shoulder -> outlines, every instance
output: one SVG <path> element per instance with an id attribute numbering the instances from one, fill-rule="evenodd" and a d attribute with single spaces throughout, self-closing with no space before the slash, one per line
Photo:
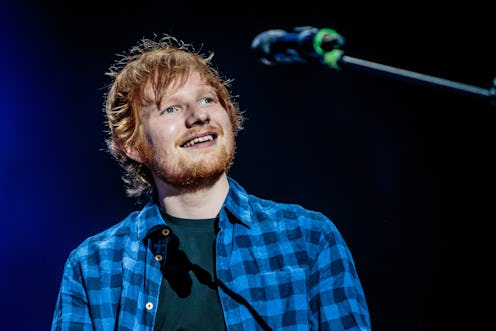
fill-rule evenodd
<path id="1" fill-rule="evenodd" d="M 328 218 L 321 212 L 306 208 L 299 204 L 295 203 L 280 202 L 260 197 L 255 195 L 249 194 L 249 201 L 255 212 L 270 214 L 276 214 L 279 216 L 290 219 L 297 219 L 302 217 L 315 219 L 317 220 L 321 219 L 327 221 Z"/>
<path id="2" fill-rule="evenodd" d="M 245 190 L 236 182 L 231 178 L 231 191 L 227 205 L 228 209 L 241 220 L 251 226 L 257 224 L 264 227 L 274 227 L 278 228 L 285 227 L 297 227 L 318 232 L 327 233 L 331 233 L 337 231 L 336 227 L 329 217 L 322 212 L 306 208 L 299 204 L 295 203 L 279 202 L 271 199 L 263 198 L 257 195 L 249 193 Z"/>
<path id="3" fill-rule="evenodd" d="M 317 242 L 321 240 L 328 240 L 337 236 L 340 237 L 340 234 L 336 226 L 331 219 L 322 212 L 306 208 L 299 204 L 293 203 L 279 202 L 272 200 L 261 198 L 254 195 L 249 195 L 249 199 L 252 210 L 253 219 L 262 227 L 267 228 L 273 227 L 277 231 L 298 231 L 306 234 L 305 237 L 309 238 L 313 241 Z"/>
<path id="4" fill-rule="evenodd" d="M 135 221 L 138 211 L 132 212 L 122 220 L 114 225 L 100 232 L 88 237 L 72 250 L 69 254 L 68 262 L 78 263 L 84 261 L 91 261 L 97 259 L 104 258 L 104 259 L 116 254 L 119 250 L 123 250 L 126 245 L 132 240 L 132 235 L 135 225 Z"/>
<path id="5" fill-rule="evenodd" d="M 278 243 L 278 246 L 284 246 L 286 254 L 295 254 L 313 261 L 319 256 L 328 256 L 333 255 L 334 259 L 341 257 L 348 256 L 348 249 L 344 238 L 333 221 L 322 212 L 306 208 L 299 204 L 279 202 L 250 195 L 249 198 L 252 209 L 252 215 L 249 229 L 248 231 L 250 238 L 256 237 L 262 239 L 251 239 L 252 241 L 261 240 L 264 246 L 271 246 L 270 243 Z"/>

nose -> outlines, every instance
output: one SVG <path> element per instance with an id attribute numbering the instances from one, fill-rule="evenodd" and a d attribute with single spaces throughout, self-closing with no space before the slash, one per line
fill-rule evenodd
<path id="1" fill-rule="evenodd" d="M 186 123 L 188 127 L 191 127 L 197 125 L 201 125 L 209 123 L 210 119 L 210 117 L 208 111 L 202 107 L 194 107 L 196 108 L 192 108 L 187 119 Z"/>

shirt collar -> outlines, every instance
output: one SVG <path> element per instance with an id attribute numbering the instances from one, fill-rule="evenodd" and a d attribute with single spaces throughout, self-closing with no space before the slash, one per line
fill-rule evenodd
<path id="1" fill-rule="evenodd" d="M 249 201 L 250 201 L 249 196 L 245 189 L 238 184 L 235 180 L 230 177 L 228 177 L 230 188 L 228 195 L 224 203 L 224 208 L 229 211 L 230 216 L 231 214 L 235 219 L 229 218 L 233 222 L 243 224 L 248 227 L 251 225 L 253 216 L 252 213 L 252 208 Z"/>
<path id="2" fill-rule="evenodd" d="M 139 213 L 138 211 L 136 222 L 137 241 L 141 241 L 149 235 L 156 231 L 165 227 L 166 226 L 160 212 L 159 207 L 152 197 Z"/>
<path id="3" fill-rule="evenodd" d="M 228 212 L 228 217 L 231 222 L 243 224 L 249 228 L 252 221 L 251 206 L 249 202 L 249 195 L 235 180 L 228 176 L 228 179 L 230 188 L 223 206 Z M 154 232 L 165 227 L 166 225 L 161 215 L 159 207 L 155 200 L 152 197 L 137 215 L 136 224 L 137 240 L 141 241 Z"/>

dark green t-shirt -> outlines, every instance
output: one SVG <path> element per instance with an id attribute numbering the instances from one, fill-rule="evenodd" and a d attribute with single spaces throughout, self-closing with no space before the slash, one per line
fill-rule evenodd
<path id="1" fill-rule="evenodd" d="M 214 258 L 215 240 L 215 219 L 202 219 L 198 220 L 184 219 L 173 217 L 162 211 L 162 215 L 172 231 L 171 240 L 168 245 L 165 267 L 162 271 L 164 276 L 161 284 L 159 300 L 154 331 L 192 331 L 196 330 L 209 331 L 218 331 L 225 330 L 224 318 L 217 293 L 217 286 L 215 280 Z"/>

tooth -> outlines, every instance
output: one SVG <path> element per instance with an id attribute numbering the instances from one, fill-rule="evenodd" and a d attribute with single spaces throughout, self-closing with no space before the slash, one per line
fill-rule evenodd
<path id="1" fill-rule="evenodd" d="M 185 147 L 189 147 L 192 146 L 197 143 L 201 143 L 201 142 L 213 140 L 213 137 L 210 135 L 206 135 L 208 136 L 199 137 L 192 140 L 186 144 L 185 143 Z"/>

